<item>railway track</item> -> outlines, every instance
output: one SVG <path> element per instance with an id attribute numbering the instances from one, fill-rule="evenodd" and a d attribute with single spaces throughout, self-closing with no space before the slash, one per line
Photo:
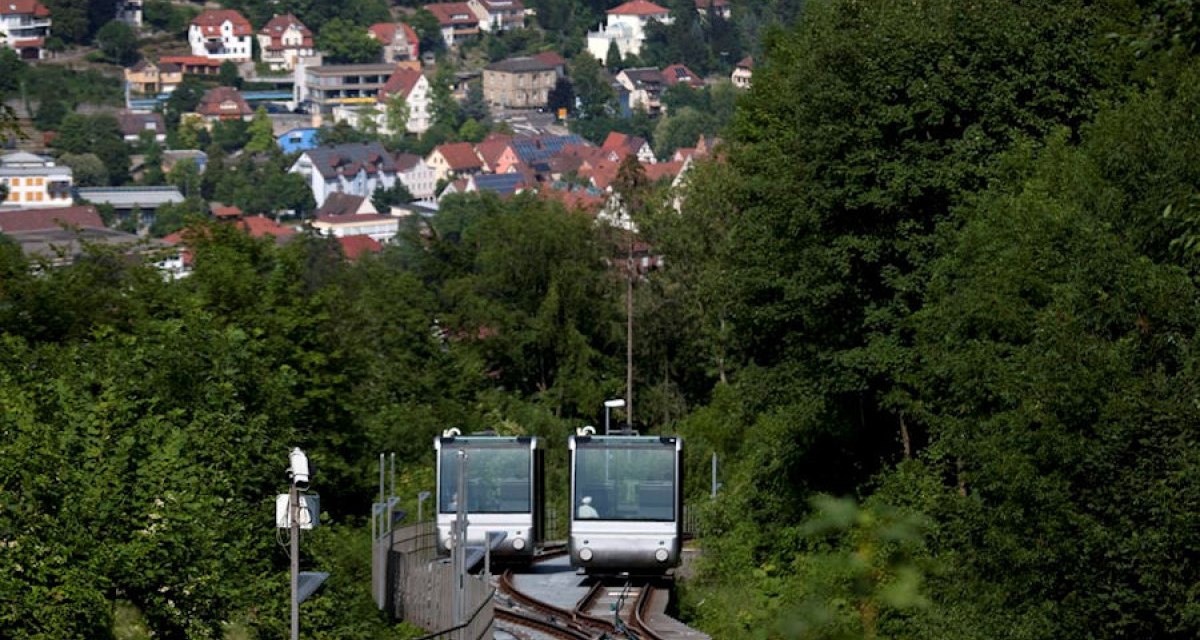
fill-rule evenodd
<path id="1" fill-rule="evenodd" d="M 639 580 L 618 585 L 597 580 L 572 608 L 547 603 L 517 588 L 511 572 L 506 572 L 498 578 L 497 618 L 507 625 L 530 630 L 555 638 L 574 640 L 626 639 L 635 640 L 709 640 L 707 636 L 667 616 L 665 612 L 670 599 L 670 589 L 659 581 Z"/>

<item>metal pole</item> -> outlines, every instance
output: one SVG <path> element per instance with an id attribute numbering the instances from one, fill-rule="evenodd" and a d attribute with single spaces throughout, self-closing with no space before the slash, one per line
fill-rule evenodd
<path id="1" fill-rule="evenodd" d="M 610 408 L 606 401 L 605 408 L 605 435 L 609 435 L 610 427 Z"/>
<path id="2" fill-rule="evenodd" d="M 634 418 L 633 407 L 633 332 L 634 328 L 633 311 L 633 286 L 635 265 L 633 255 L 633 237 L 631 233 L 630 238 L 628 263 L 627 304 L 627 373 L 626 410 L 627 429 L 632 430 Z"/>
<path id="3" fill-rule="evenodd" d="M 468 458 L 466 452 L 460 449 L 457 454 L 459 463 L 457 483 L 458 497 L 456 508 L 454 562 L 455 582 L 455 591 L 453 609 L 455 624 L 462 624 L 465 620 L 465 576 L 466 572 L 465 557 L 467 535 L 466 529 L 468 525 L 466 509 L 467 499 L 466 470 Z"/>
<path id="4" fill-rule="evenodd" d="M 300 537 L 298 490 L 293 482 L 289 495 L 290 542 L 291 570 L 291 640 L 299 640 L 299 535 Z"/>
<path id="5" fill-rule="evenodd" d="M 392 502 L 391 498 L 395 495 L 395 455 L 393 451 L 391 454 L 390 489 L 385 500 L 386 508 L 386 523 L 386 527 L 391 531 L 392 525 Z"/>

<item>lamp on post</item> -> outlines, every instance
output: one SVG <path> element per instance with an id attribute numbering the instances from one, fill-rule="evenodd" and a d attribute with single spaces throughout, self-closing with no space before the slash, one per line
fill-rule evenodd
<path id="1" fill-rule="evenodd" d="M 328 572 L 299 572 L 299 540 L 301 530 L 311 530 L 319 523 L 319 496 L 308 492 L 311 473 L 307 456 L 300 448 L 293 448 L 289 453 L 288 477 L 290 486 L 288 493 L 276 495 L 276 528 L 288 530 L 289 539 L 291 598 L 291 640 L 299 640 L 299 605 L 317 590 L 328 576 Z"/>
<path id="2" fill-rule="evenodd" d="M 290 463 L 289 468 L 290 485 L 288 505 L 288 522 L 290 531 L 291 593 L 291 640 L 299 640 L 299 568 L 300 502 L 299 493 L 309 487 L 309 470 L 308 459 L 302 450 L 296 446 L 289 454 Z"/>
<path id="3" fill-rule="evenodd" d="M 605 435 L 609 435 L 610 431 L 610 413 L 612 408 L 622 408 L 626 406 L 626 403 L 624 399 L 612 399 L 604 401 L 605 413 Z"/>

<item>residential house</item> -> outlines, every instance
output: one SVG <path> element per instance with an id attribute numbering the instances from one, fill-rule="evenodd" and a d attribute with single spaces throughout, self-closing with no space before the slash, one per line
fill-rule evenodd
<path id="1" fill-rule="evenodd" d="M 295 71 L 294 99 L 297 105 L 303 105 L 314 114 L 331 114 L 336 106 L 371 105 L 376 103 L 376 97 L 396 69 L 396 64 L 353 64 L 349 65 L 322 65 L 316 66 L 298 65 Z"/>
<path id="2" fill-rule="evenodd" d="M 426 159 L 427 164 L 435 170 L 435 181 L 439 182 L 454 177 L 464 177 L 482 172 L 483 168 L 483 162 L 470 143 L 461 142 L 443 144 L 435 147 Z"/>
<path id="3" fill-rule="evenodd" d="M 454 47 L 456 43 L 479 38 L 481 19 L 467 2 L 446 2 L 425 5 L 425 9 L 429 11 L 437 18 L 444 43 L 449 48 Z"/>
<path id="4" fill-rule="evenodd" d="M 305 177 L 309 182 L 317 207 L 323 205 L 331 193 L 340 193 L 369 197 L 378 189 L 389 189 L 394 185 L 397 178 L 396 166 L 392 156 L 377 142 L 315 147 L 304 151 L 289 170 Z"/>
<path id="5" fill-rule="evenodd" d="M 401 219 L 388 214 L 370 213 L 368 214 L 352 215 L 316 216 L 311 223 L 312 228 L 323 235 L 340 238 L 355 236 L 366 236 L 384 244 L 396 236 L 399 231 Z"/>
<path id="6" fill-rule="evenodd" d="M 138 142 L 144 133 L 148 132 L 156 142 L 163 143 L 166 139 L 167 130 L 163 116 L 159 113 L 141 113 L 123 110 L 117 113 L 117 120 L 124 140 L 128 142 Z"/>
<path id="7" fill-rule="evenodd" d="M 248 61 L 252 59 L 252 44 L 253 30 L 249 21 L 239 11 L 228 9 L 207 10 L 191 21 L 188 38 L 193 55 L 216 60 Z"/>
<path id="8" fill-rule="evenodd" d="M 253 116 L 254 112 L 238 91 L 232 87 L 224 86 L 219 86 L 208 90 L 203 96 L 195 112 L 205 121 L 210 123 L 220 120 L 235 120 L 239 119 L 249 121 Z"/>
<path id="9" fill-rule="evenodd" d="M 556 74 L 560 77 L 565 77 L 566 73 L 566 60 L 556 52 L 550 51 L 535 53 L 532 57 L 541 61 L 555 68 Z"/>
<path id="10" fill-rule="evenodd" d="M 273 70 L 294 70 L 299 57 L 312 57 L 315 53 L 315 45 L 312 31 L 293 15 L 289 13 L 282 15 L 274 15 L 263 27 L 257 35 L 261 61 L 266 64 Z"/>
<path id="11" fill-rule="evenodd" d="M 131 67 L 125 69 L 124 73 L 126 82 L 132 92 L 147 95 L 153 95 L 172 92 L 183 81 L 183 69 L 179 64 L 163 62 L 155 63 L 148 60 L 142 60 Z"/>
<path id="12" fill-rule="evenodd" d="M 384 123 L 380 130 L 391 131 L 386 121 L 387 103 L 396 96 L 401 96 L 408 108 L 406 130 L 411 133 L 422 134 L 432 126 L 432 105 L 431 86 L 428 80 L 420 71 L 407 68 L 399 68 L 392 74 L 377 95 L 380 110 L 384 118 Z"/>
<path id="13" fill-rule="evenodd" d="M 406 23 L 398 22 L 386 22 L 371 25 L 368 29 L 368 35 L 382 44 L 382 57 L 384 63 L 394 63 L 402 61 L 418 61 L 420 56 L 419 45 L 419 38 L 413 28 Z"/>
<path id="14" fill-rule="evenodd" d="M 57 166 L 53 159 L 24 152 L 13 152 L 0 156 L 0 184 L 8 187 L 8 196 L 0 206 L 14 208 L 64 207 L 71 204 L 72 171 L 68 166 Z"/>
<path id="15" fill-rule="evenodd" d="M 611 44 L 615 42 L 622 57 L 640 54 L 642 45 L 645 40 L 645 29 L 652 20 L 664 24 L 670 24 L 672 20 L 668 9 L 647 0 L 632 0 L 607 11 L 607 23 L 596 32 L 588 32 L 587 37 L 587 47 L 590 54 L 604 62 Z"/>
<path id="16" fill-rule="evenodd" d="M 140 29 L 143 23 L 143 0 L 115 0 L 116 8 L 115 20 L 125 23 L 136 29 Z"/>
<path id="17" fill-rule="evenodd" d="M 326 200 L 314 213 L 314 218 L 337 216 L 344 216 L 366 214 L 379 214 L 369 197 L 352 195 L 341 193 L 332 193 Z"/>
<path id="18" fill-rule="evenodd" d="M 188 74 L 210 76 L 218 75 L 222 61 L 202 56 L 162 56 L 159 61 L 159 65 L 177 65 L 183 74 Z"/>
<path id="19" fill-rule="evenodd" d="M 489 64 L 483 71 L 483 92 L 484 98 L 492 108 L 534 108 L 547 106 L 550 93 L 554 88 L 558 78 L 556 67 L 535 57 L 515 57 Z"/>
<path id="20" fill-rule="evenodd" d="M 629 103 L 631 109 L 644 111 L 650 115 L 659 115 L 663 110 L 661 95 L 666 86 L 662 74 L 656 67 L 624 69 L 616 75 L 616 80 L 630 92 Z"/>
<path id="21" fill-rule="evenodd" d="M 702 89 L 704 86 L 704 81 L 700 76 L 681 63 L 677 63 L 665 67 L 661 72 L 662 80 L 668 88 L 680 84 L 685 84 L 694 89 Z"/>
<path id="22" fill-rule="evenodd" d="M 380 242 L 388 242 L 398 233 L 400 219 L 390 215 L 378 213 L 368 197 L 334 193 L 326 201 L 315 213 L 311 227 L 323 235 L 341 238 L 356 236 L 365 236 Z"/>
<path id="23" fill-rule="evenodd" d="M 278 145 L 284 153 L 293 153 L 310 149 L 319 146 L 318 138 L 319 128 L 311 127 L 305 127 L 301 128 L 293 128 L 277 136 L 276 140 Z"/>
<path id="24" fill-rule="evenodd" d="M 479 18 L 479 23 L 482 29 L 489 32 L 505 31 L 524 27 L 525 8 L 521 0 L 470 0 L 467 2 Z"/>
<path id="25" fill-rule="evenodd" d="M 735 87 L 742 89 L 746 89 L 750 88 L 753 68 L 753 57 L 747 56 L 737 63 L 731 75 L 731 80 Z"/>
<path id="26" fill-rule="evenodd" d="M 419 156 L 408 153 L 397 153 L 394 158 L 397 174 L 397 180 L 403 184 L 414 198 L 421 201 L 430 202 L 435 201 L 437 179 L 435 169 Z"/>
<path id="27" fill-rule="evenodd" d="M 612 131 L 606 138 L 601 147 L 603 151 L 612 153 L 610 159 L 618 164 L 627 156 L 631 154 L 636 156 L 641 163 L 651 164 L 656 161 L 652 148 L 646 140 L 640 137 Z"/>
<path id="28" fill-rule="evenodd" d="M 40 60 L 48 58 L 50 54 L 45 48 L 45 41 L 50 35 L 52 21 L 47 7 L 37 0 L 4 0 L 0 5 L 0 45 L 14 50 L 22 60 Z"/>
<path id="29" fill-rule="evenodd" d="M 513 136 L 494 132 L 489 134 L 484 140 L 475 146 L 476 152 L 484 163 L 484 171 L 492 173 L 509 173 L 513 167 L 519 164 L 520 160 L 511 144 Z"/>
<path id="30" fill-rule="evenodd" d="M 718 16 L 726 20 L 730 19 L 732 14 L 729 0 L 694 0 L 696 9 L 700 16 L 707 18 L 710 14 Z"/>
<path id="31" fill-rule="evenodd" d="M 182 162 L 192 162 L 201 174 L 206 167 L 207 159 L 207 155 L 204 151 L 184 149 L 185 150 L 163 150 L 162 170 L 167 174 L 177 165 Z"/>

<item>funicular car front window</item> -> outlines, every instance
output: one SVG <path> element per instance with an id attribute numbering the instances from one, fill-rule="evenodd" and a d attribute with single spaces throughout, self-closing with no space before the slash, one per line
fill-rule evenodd
<path id="1" fill-rule="evenodd" d="M 467 491 L 467 510 L 472 513 L 517 513 L 531 511 L 531 473 L 530 450 L 527 446 L 515 447 L 476 447 L 467 449 L 468 455 L 466 479 Z M 458 487 L 458 447 L 447 447 L 441 453 L 440 490 L 440 512 L 453 513 L 457 511 Z"/>
<path id="2" fill-rule="evenodd" d="M 575 517 L 581 519 L 670 521 L 675 518 L 675 447 L 654 446 L 606 447 L 581 447 L 576 450 L 575 493 L 574 499 Z"/>

